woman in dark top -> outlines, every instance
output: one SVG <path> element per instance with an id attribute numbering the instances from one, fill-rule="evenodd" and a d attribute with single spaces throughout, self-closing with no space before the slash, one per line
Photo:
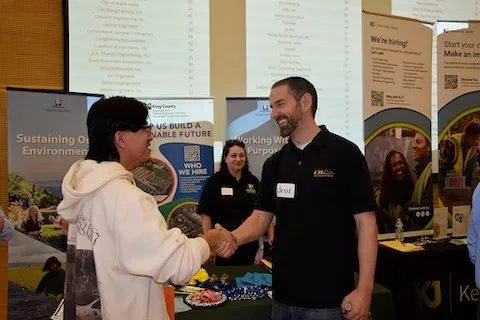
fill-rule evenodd
<path id="1" fill-rule="evenodd" d="M 415 183 L 413 179 L 411 171 L 404 155 L 400 152 L 396 150 L 391 150 L 387 155 L 384 163 L 380 191 L 376 199 L 378 204 L 377 221 L 378 228 L 380 232 L 395 232 L 395 224 L 398 217 L 403 221 L 405 231 L 409 229 L 409 221 L 408 216 L 405 211 L 405 205 L 411 198 Z"/>
<path id="2" fill-rule="evenodd" d="M 61 267 L 61 262 L 57 258 L 52 256 L 45 263 L 43 268 L 43 272 L 48 271 L 43 277 L 40 282 L 36 289 L 36 292 L 45 294 L 46 295 L 50 295 L 57 296 L 64 293 L 65 275 L 65 271 Z"/>
<path id="3" fill-rule="evenodd" d="M 243 223 L 252 213 L 259 181 L 249 170 L 248 161 L 246 156 L 244 143 L 236 140 L 228 140 L 223 150 L 220 170 L 209 178 L 204 186 L 197 210 L 197 213 L 202 215 L 202 228 L 204 233 L 211 229 L 217 222 L 225 228 L 230 231 L 235 229 Z M 233 256 L 227 259 L 218 257 L 212 252 L 209 264 L 214 265 L 250 265 L 254 263 L 256 253 L 258 249 L 258 242 L 253 242 L 245 245 L 240 246 Z"/>
<path id="4" fill-rule="evenodd" d="M 21 228 L 23 231 L 32 236 L 40 236 L 41 234 L 41 229 L 42 225 L 41 216 L 39 209 L 37 206 L 32 206 L 29 208 L 28 215 L 26 221 L 22 223 Z"/>

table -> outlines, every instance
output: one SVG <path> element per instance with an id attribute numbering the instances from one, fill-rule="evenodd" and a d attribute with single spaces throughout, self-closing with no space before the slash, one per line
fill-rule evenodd
<path id="1" fill-rule="evenodd" d="M 181 320 L 224 319 L 239 320 L 271 319 L 271 308 L 272 302 L 269 296 L 255 301 L 245 300 L 230 302 L 221 307 L 213 309 L 194 309 L 190 311 L 176 314 L 175 317 L 176 320 Z M 376 284 L 374 290 L 372 305 L 372 312 L 375 320 L 395 320 L 392 292 L 380 285 Z M 204 267 L 210 275 L 215 274 L 220 278 L 223 273 L 227 273 L 231 277 L 243 276 L 248 272 L 258 272 L 263 273 L 268 272 L 264 266 L 230 266 L 228 267 Z"/>
<path id="2" fill-rule="evenodd" d="M 447 241 L 424 245 L 425 251 L 403 253 L 379 244 L 376 273 L 376 282 L 386 287 L 392 291 L 397 316 L 399 320 L 407 319 L 411 320 L 420 319 L 424 320 L 433 319 L 437 320 L 448 319 L 474 319 L 479 296 L 475 291 L 474 276 L 474 269 L 469 260 L 466 245 L 454 245 Z"/>

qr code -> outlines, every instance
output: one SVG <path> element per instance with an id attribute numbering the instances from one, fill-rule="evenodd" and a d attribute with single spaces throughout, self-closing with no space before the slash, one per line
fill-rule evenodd
<path id="1" fill-rule="evenodd" d="M 445 89 L 454 89 L 458 88 L 458 75 L 445 75 L 444 78 L 444 85 Z"/>
<path id="2" fill-rule="evenodd" d="M 200 161 L 200 146 L 184 146 L 184 161 L 187 162 Z"/>
<path id="3" fill-rule="evenodd" d="M 378 106 L 383 107 L 384 105 L 384 92 L 382 91 L 377 91 L 373 90 L 372 92 L 371 90 L 371 105 L 374 106 Z"/>

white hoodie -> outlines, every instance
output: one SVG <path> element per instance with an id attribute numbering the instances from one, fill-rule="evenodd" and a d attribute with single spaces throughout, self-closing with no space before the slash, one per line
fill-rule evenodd
<path id="1" fill-rule="evenodd" d="M 189 239 L 177 228 L 167 229 L 165 220 L 161 214 L 153 197 L 134 186 L 133 175 L 117 162 L 98 162 L 90 160 L 80 160 L 73 164 L 64 178 L 62 185 L 63 200 L 57 208 L 59 214 L 70 223 L 69 230 L 69 244 L 67 262 L 67 285 L 65 299 L 65 319 L 91 319 L 94 314 L 99 314 L 98 300 L 100 300 L 102 318 L 106 320 L 115 319 L 125 319 L 154 320 L 168 319 L 162 283 L 172 280 L 175 284 L 186 283 L 200 268 L 202 263 L 208 259 L 210 252 L 209 244 L 202 238 Z"/>

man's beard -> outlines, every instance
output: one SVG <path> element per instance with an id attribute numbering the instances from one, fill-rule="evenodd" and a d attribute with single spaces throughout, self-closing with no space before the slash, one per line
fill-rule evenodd
<path id="1" fill-rule="evenodd" d="M 296 102 L 296 107 L 294 113 L 290 116 L 281 115 L 275 118 L 276 121 L 279 126 L 281 136 L 284 137 L 290 136 L 297 127 L 298 125 L 299 119 L 301 119 L 301 114 L 300 103 Z M 287 120 L 287 124 L 285 128 L 283 128 L 279 125 L 279 121 L 283 120 L 283 119 Z"/>
<path id="2" fill-rule="evenodd" d="M 298 125 L 298 120 L 293 118 L 287 117 L 280 117 L 279 120 L 287 119 L 287 123 L 286 127 L 283 128 L 279 126 L 280 130 L 280 134 L 282 137 L 286 137 L 291 135 Z M 277 122 L 278 124 L 278 119 Z"/>

